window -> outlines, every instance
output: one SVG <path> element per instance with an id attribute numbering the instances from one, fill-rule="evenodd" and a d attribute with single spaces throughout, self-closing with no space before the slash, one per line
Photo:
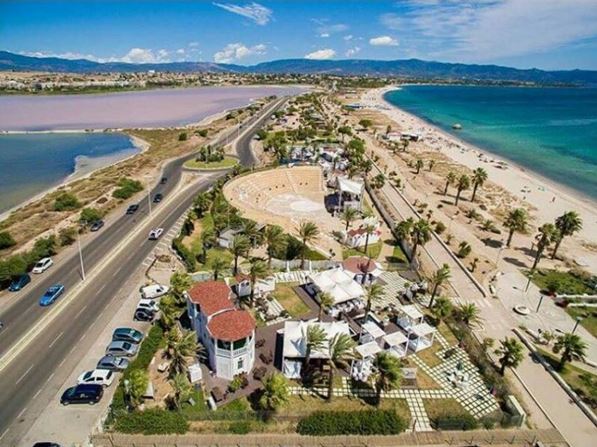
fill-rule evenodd
<path id="1" fill-rule="evenodd" d="M 242 338 L 244 339 L 237 340 L 233 342 L 233 349 L 236 350 L 241 348 L 245 346 L 246 344 L 246 338 Z"/>
<path id="2" fill-rule="evenodd" d="M 217 347 L 220 349 L 230 350 L 230 342 L 227 341 L 217 340 Z"/>
<path id="3" fill-rule="evenodd" d="M 244 360 L 243 359 L 239 359 L 237 365 L 237 369 L 242 369 L 244 364 Z"/>

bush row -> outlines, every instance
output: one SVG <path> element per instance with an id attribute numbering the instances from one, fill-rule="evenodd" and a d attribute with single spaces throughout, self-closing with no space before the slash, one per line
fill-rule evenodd
<path id="1" fill-rule="evenodd" d="M 385 410 L 367 410 L 354 412 L 342 411 L 317 411 L 300 420 L 297 427 L 297 433 L 304 435 L 320 436 L 343 435 L 390 435 L 399 434 L 407 428 L 406 422 L 397 415 L 395 411 Z"/>
<path id="2" fill-rule="evenodd" d="M 182 242 L 183 237 L 182 235 L 172 240 L 172 247 L 181 258 L 184 262 L 188 272 L 194 272 L 196 268 L 196 262 L 195 258 L 193 254 Z"/>
<path id="3" fill-rule="evenodd" d="M 125 200 L 131 197 L 136 193 L 143 190 L 143 186 L 141 182 L 131 179 L 127 178 L 123 178 L 119 180 L 117 189 L 113 191 L 112 195 L 116 198 Z"/>
<path id="4" fill-rule="evenodd" d="M 48 237 L 39 239 L 35 243 L 33 248 L 29 251 L 13 255 L 9 257 L 0 260 L 0 288 L 5 286 L 14 278 L 28 271 L 41 259 L 55 254 L 57 242 L 54 235 Z"/>
<path id="5" fill-rule="evenodd" d="M 120 432 L 125 433 L 141 433 L 146 435 L 157 434 L 170 434 L 174 433 L 183 434 L 188 430 L 189 424 L 179 412 L 156 408 L 141 411 L 137 411 L 125 414 L 118 418 L 115 424 L 115 429 Z"/>

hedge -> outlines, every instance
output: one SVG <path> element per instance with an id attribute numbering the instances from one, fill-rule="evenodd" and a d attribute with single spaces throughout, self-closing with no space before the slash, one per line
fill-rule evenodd
<path id="1" fill-rule="evenodd" d="M 439 430 L 472 430 L 478 427 L 478 421 L 474 417 L 469 414 L 464 414 L 460 415 L 445 415 L 436 417 L 431 420 L 431 423 L 433 427 Z"/>
<path id="2" fill-rule="evenodd" d="M 172 247 L 182 259 L 184 262 L 188 272 L 194 272 L 196 268 L 196 263 L 195 258 L 193 254 L 182 242 L 182 236 L 172 239 Z"/>
<path id="3" fill-rule="evenodd" d="M 116 421 L 115 428 L 118 432 L 127 433 L 141 433 L 146 435 L 157 434 L 170 434 L 175 433 L 182 434 L 186 433 L 189 427 L 188 423 L 180 413 L 157 408 L 141 411 L 137 411 L 123 415 Z"/>
<path id="4" fill-rule="evenodd" d="M 392 435 L 399 434 L 407 428 L 407 424 L 403 419 L 399 417 L 395 411 L 387 410 L 366 410 L 353 412 L 343 411 L 317 411 L 300 420 L 297 427 L 297 432 L 302 435 L 322 436 L 343 435 Z"/>

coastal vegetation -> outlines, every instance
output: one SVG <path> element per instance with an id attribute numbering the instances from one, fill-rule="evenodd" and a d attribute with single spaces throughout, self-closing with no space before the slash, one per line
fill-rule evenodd
<path id="1" fill-rule="evenodd" d="M 138 192 L 142 191 L 144 189 L 142 184 L 140 181 L 127 178 L 123 178 L 118 181 L 117 185 L 118 187 L 113 191 L 112 196 L 118 199 L 126 200 L 131 197 Z"/>

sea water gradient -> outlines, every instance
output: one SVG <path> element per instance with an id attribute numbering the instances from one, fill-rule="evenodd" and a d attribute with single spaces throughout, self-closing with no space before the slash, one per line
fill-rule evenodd
<path id="1" fill-rule="evenodd" d="M 65 133 L 57 134 L 42 133 L 38 134 L 8 134 L 0 135 L 0 213 L 4 212 L 11 208 L 60 183 L 75 171 L 77 157 L 86 157 L 93 158 L 111 156 L 125 157 L 138 151 L 128 136 L 118 133 Z"/>
<path id="2" fill-rule="evenodd" d="M 572 188 L 593 199 L 597 199 L 597 88 L 531 88 L 509 87 L 441 86 L 405 86 L 398 90 L 389 91 L 384 97 L 386 101 L 429 122 L 466 141 L 512 161 L 547 178 Z M 452 125 L 456 123 L 462 124 L 462 130 L 453 130 Z"/>

